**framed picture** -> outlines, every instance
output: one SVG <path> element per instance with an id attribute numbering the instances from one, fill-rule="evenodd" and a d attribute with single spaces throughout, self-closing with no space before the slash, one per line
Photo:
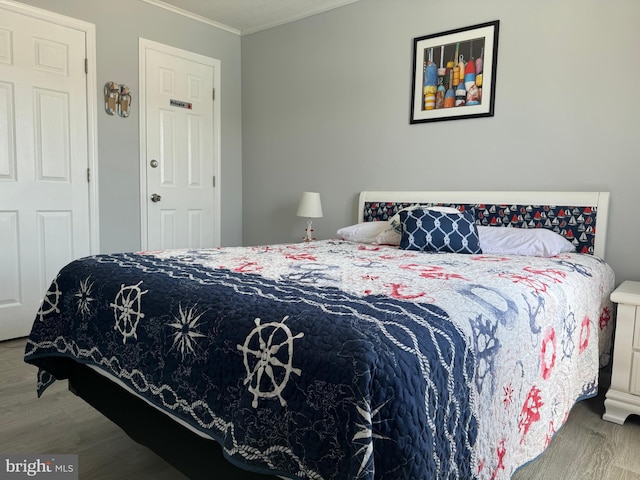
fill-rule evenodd
<path id="1" fill-rule="evenodd" d="M 498 44 L 499 20 L 486 23 L 416 38 L 414 40 L 411 113 L 410 124 L 468 118 L 494 116 L 494 107 Z"/>

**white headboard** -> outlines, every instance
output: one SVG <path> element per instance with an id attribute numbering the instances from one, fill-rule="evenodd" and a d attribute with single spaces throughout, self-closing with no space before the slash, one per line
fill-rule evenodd
<path id="1" fill-rule="evenodd" d="M 536 222 L 537 226 L 551 229 L 566 236 L 570 240 L 577 243 L 573 226 L 592 237 L 592 248 L 589 252 L 604 259 L 610 192 L 565 192 L 463 191 L 403 191 L 364 191 L 359 194 L 357 217 L 358 222 L 368 221 L 372 218 L 365 218 L 365 211 L 370 210 L 368 206 L 372 203 L 388 204 L 389 209 L 395 204 L 449 204 L 474 206 L 476 210 L 480 207 L 498 208 L 518 206 L 522 209 L 526 207 L 560 207 L 564 210 L 570 209 L 575 216 L 567 215 L 575 225 L 562 229 L 555 218 L 546 222 Z M 499 226 L 518 226 L 517 223 L 507 222 L 495 224 Z M 588 217 L 585 222 L 585 211 Z"/>

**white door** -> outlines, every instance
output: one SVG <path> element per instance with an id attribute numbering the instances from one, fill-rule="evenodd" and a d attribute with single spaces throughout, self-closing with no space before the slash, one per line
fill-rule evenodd
<path id="1" fill-rule="evenodd" d="M 91 253 L 89 190 L 87 178 L 88 159 L 87 77 L 85 72 L 86 44 L 85 32 L 5 9 L 0 3 L 0 340 L 28 335 L 44 294 L 60 268 L 75 258 Z"/>
<path id="2" fill-rule="evenodd" d="M 143 231 L 143 248 L 150 250 L 173 248 L 197 248 L 217 246 L 220 242 L 217 238 L 216 226 L 219 221 L 215 184 L 217 175 L 216 140 L 214 118 L 214 103 L 215 61 L 206 57 L 146 41 L 141 42 L 141 57 L 144 63 L 144 86 L 141 93 L 141 102 L 144 106 L 145 134 L 146 139 L 142 157 L 142 178 L 146 178 L 146 184 L 140 190 L 144 193 L 142 209 L 146 211 L 146 235 Z"/>

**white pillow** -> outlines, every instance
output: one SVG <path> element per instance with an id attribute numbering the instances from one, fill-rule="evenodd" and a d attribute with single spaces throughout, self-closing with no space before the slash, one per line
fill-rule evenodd
<path id="1" fill-rule="evenodd" d="M 398 233 L 402 233 L 402 227 L 400 219 L 400 212 L 405 211 L 414 210 L 419 208 L 426 209 L 446 213 L 460 213 L 460 211 L 454 207 L 438 206 L 423 206 L 416 204 L 411 206 L 403 208 L 394 214 L 388 221 L 391 227 L 397 231 Z"/>
<path id="2" fill-rule="evenodd" d="M 375 242 L 380 245 L 388 245 L 399 246 L 401 239 L 401 233 L 397 232 L 394 228 L 388 228 L 376 237 Z"/>
<path id="3" fill-rule="evenodd" d="M 368 243 L 370 244 L 375 242 L 378 235 L 389 228 L 389 221 L 374 221 L 372 222 L 365 222 L 341 228 L 337 232 L 338 237 L 343 240 L 361 243 Z"/>
<path id="4" fill-rule="evenodd" d="M 548 257 L 554 256 L 561 253 L 574 252 L 576 247 L 565 238 L 551 230 L 541 228 L 525 229 L 521 228 L 503 227 L 477 226 L 481 249 L 484 254 L 518 255 Z"/>

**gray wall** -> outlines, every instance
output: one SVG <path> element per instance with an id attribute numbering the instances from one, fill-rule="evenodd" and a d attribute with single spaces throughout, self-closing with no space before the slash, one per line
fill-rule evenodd
<path id="1" fill-rule="evenodd" d="M 140 249 L 140 199 L 139 150 L 138 41 L 140 37 L 215 58 L 221 61 L 221 127 L 221 211 L 221 240 L 223 245 L 236 245 L 241 243 L 242 227 L 238 220 L 242 214 L 242 184 L 240 51 L 241 45 L 240 36 L 167 11 L 140 1 L 124 0 L 24 0 L 23 3 L 93 23 L 96 27 L 98 110 L 98 145 L 100 241 L 101 252 L 131 251 Z M 132 90 L 132 111 L 128 119 L 107 115 L 104 108 L 102 88 L 107 80 L 127 84 Z"/>
<path id="2" fill-rule="evenodd" d="M 635 0 L 546 0 L 523 2 L 508 0 L 464 0 L 454 3 L 448 0 L 363 0 L 347 6 L 266 31 L 242 37 L 243 163 L 243 244 L 298 241 L 304 233 L 305 221 L 294 216 L 302 190 L 319 191 L 322 196 L 325 217 L 313 222 L 318 238 L 333 237 L 339 227 L 355 222 L 355 199 L 360 190 L 594 190 L 611 192 L 611 211 L 606 258 L 616 271 L 617 281 L 640 278 L 640 255 L 637 250 L 640 231 L 638 216 L 640 165 L 637 146 L 640 99 L 635 85 L 640 77 L 640 3 Z M 413 38 L 498 19 L 500 24 L 495 117 L 409 125 L 409 112 Z"/>

